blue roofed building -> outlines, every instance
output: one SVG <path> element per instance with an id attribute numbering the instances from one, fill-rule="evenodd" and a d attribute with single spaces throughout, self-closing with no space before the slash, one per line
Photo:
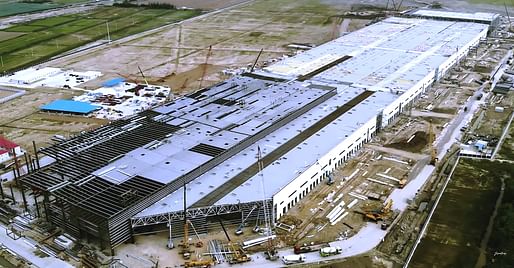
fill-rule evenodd
<path id="1" fill-rule="evenodd" d="M 75 114 L 86 115 L 96 110 L 101 109 L 101 106 L 92 105 L 86 102 L 75 101 L 71 100 L 56 100 L 39 108 L 43 111 L 55 112 Z"/>
<path id="2" fill-rule="evenodd" d="M 124 82 L 126 80 L 123 78 L 115 78 L 104 82 L 102 85 L 102 86 L 107 87 L 113 87 L 119 84 L 120 83 Z"/>

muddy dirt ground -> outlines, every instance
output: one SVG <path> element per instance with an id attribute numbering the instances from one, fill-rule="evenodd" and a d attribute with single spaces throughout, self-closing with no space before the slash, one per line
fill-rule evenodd
<path id="1" fill-rule="evenodd" d="M 30 89 L 22 96 L 0 105 L 0 134 L 12 140 L 17 143 L 23 148 L 32 148 L 32 141 L 36 141 L 39 146 L 47 146 L 50 142 L 50 138 L 56 134 L 67 136 L 77 133 L 84 130 L 95 128 L 108 122 L 107 121 L 78 116 L 65 116 L 40 113 L 39 107 L 54 100 L 61 99 L 67 99 L 83 93 L 78 91 L 55 89 Z"/>

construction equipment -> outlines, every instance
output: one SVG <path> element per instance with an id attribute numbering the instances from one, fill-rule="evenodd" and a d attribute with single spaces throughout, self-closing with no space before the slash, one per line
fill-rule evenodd
<path id="1" fill-rule="evenodd" d="M 193 267 L 211 267 L 214 263 L 212 260 L 208 259 L 206 260 L 195 260 L 187 261 L 184 263 L 184 267 L 188 267 L 186 268 Z"/>
<path id="2" fill-rule="evenodd" d="M 437 155 L 437 151 L 433 144 L 435 140 L 435 134 L 433 130 L 432 120 L 429 120 L 428 138 L 428 142 L 430 154 L 430 160 L 429 164 L 435 166 L 438 160 Z"/>
<path id="3" fill-rule="evenodd" d="M 373 210 L 365 211 L 363 214 L 366 218 L 371 220 L 375 222 L 382 221 L 383 221 L 389 218 L 391 210 L 393 203 L 392 199 L 389 199 L 383 207 L 379 210 Z"/>
<path id="4" fill-rule="evenodd" d="M 189 219 L 188 221 L 192 228 L 198 240 L 195 244 L 196 247 L 201 248 L 203 247 L 203 242 L 199 236 L 193 224 Z"/>
<path id="5" fill-rule="evenodd" d="M 264 221 L 265 219 L 265 235 L 268 236 L 267 249 L 264 253 L 266 257 L 266 259 L 273 261 L 277 260 L 278 258 L 278 252 L 274 245 L 272 237 L 273 233 L 272 233 L 270 220 L 267 213 L 267 203 L 263 197 Z M 262 157 L 260 148 L 258 145 L 257 159 L 258 157 L 258 166 L 259 174 L 261 178 L 262 190 L 264 196 L 265 191 L 264 182 L 264 177 L 262 172 L 264 165 L 262 161 Z"/>
<path id="6" fill-rule="evenodd" d="M 329 244 L 325 244 L 308 245 L 304 244 L 303 246 L 295 245 L 294 248 L 294 252 L 295 254 L 299 254 L 313 252 L 317 251 L 323 249 L 321 248 L 329 247 Z"/>
<path id="7" fill-rule="evenodd" d="M 250 255 L 246 254 L 246 253 L 242 247 L 237 244 L 231 243 L 228 245 L 230 249 L 231 248 L 232 255 L 230 259 L 229 257 L 229 264 L 234 264 L 246 262 L 251 261 L 251 259 Z"/>
<path id="8" fill-rule="evenodd" d="M 213 46 L 209 46 L 208 51 L 206 56 L 205 61 L 202 67 L 202 74 L 200 79 L 199 88 L 197 89 L 201 89 L 202 87 L 203 82 L 207 71 L 208 61 L 211 55 L 212 47 Z"/>
<path id="9" fill-rule="evenodd" d="M 260 49 L 262 50 L 260 50 L 256 59 L 251 67 L 250 72 L 250 73 L 254 71 L 254 69 L 258 61 L 258 60 L 260 57 L 263 51 L 263 48 Z"/>
<path id="10" fill-rule="evenodd" d="M 222 218 L 218 218 L 218 220 L 221 226 L 223 231 L 224 231 L 226 237 L 229 242 L 231 241 L 230 237 L 227 232 L 225 227 L 221 219 Z"/>
<path id="11" fill-rule="evenodd" d="M 184 181 L 183 189 L 184 187 L 184 192 L 183 196 L 184 202 L 184 208 L 183 212 L 184 222 L 184 235 L 183 239 L 179 245 L 181 247 L 181 251 L 178 253 L 182 255 L 185 260 L 190 259 L 191 255 L 191 253 L 188 235 L 188 222 L 187 218 L 186 193 L 186 184 Z"/>
<path id="12" fill-rule="evenodd" d="M 169 249 L 173 249 L 175 246 L 172 239 L 171 222 L 171 216 L 168 222 L 169 232 L 169 238 L 167 244 L 167 248 Z"/>
<path id="13" fill-rule="evenodd" d="M 149 84 L 144 74 L 139 65 L 137 66 L 140 73 L 145 82 L 146 86 L 149 86 Z"/>
<path id="14" fill-rule="evenodd" d="M 258 232 L 262 229 L 259 226 L 259 216 L 260 214 L 258 210 L 257 212 L 257 217 L 255 226 L 252 230 L 253 233 L 260 233 Z"/>
<path id="15" fill-rule="evenodd" d="M 258 206 L 253 206 L 249 213 L 247 215 L 242 221 L 240 225 L 238 227 L 235 232 L 236 235 L 240 235 L 244 233 L 243 232 L 244 225 L 246 221 L 251 214 L 257 207 Z"/>

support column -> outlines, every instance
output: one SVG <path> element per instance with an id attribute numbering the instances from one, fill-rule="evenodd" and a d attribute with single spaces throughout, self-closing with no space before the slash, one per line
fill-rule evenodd
<path id="1" fill-rule="evenodd" d="M 0 194 L 2 199 L 5 199 L 3 188 L 2 183 L 3 185 L 3 182 L 0 178 Z"/>
<path id="2" fill-rule="evenodd" d="M 39 168 L 40 170 L 40 166 L 38 154 L 35 141 L 33 141 L 33 148 L 36 160 L 38 170 Z"/>
<path id="3" fill-rule="evenodd" d="M 39 219 L 41 217 L 39 209 L 39 207 L 37 199 L 37 195 L 34 191 L 33 193 L 34 199 L 36 211 L 36 215 Z"/>
<path id="4" fill-rule="evenodd" d="M 12 184 L 9 184 L 9 186 L 12 198 L 14 204 L 16 204 L 16 200 L 14 194 L 12 186 Z"/>
<path id="5" fill-rule="evenodd" d="M 49 200 L 48 195 L 48 193 L 44 192 L 43 195 L 43 207 L 45 212 L 46 220 L 49 224 L 50 223 L 50 219 L 48 205 Z"/>

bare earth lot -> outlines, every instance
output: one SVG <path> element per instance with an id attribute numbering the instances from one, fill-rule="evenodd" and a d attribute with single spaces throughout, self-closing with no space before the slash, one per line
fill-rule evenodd
<path id="1" fill-rule="evenodd" d="M 76 57 L 50 62 L 45 65 L 83 70 L 95 70 L 103 72 L 112 77 L 122 75 L 135 80 L 142 80 L 138 70 L 139 65 L 151 82 L 172 86 L 176 93 L 198 89 L 205 62 L 213 64 L 215 68 L 207 68 L 203 86 L 217 82 L 226 78 L 219 71 L 225 68 L 237 68 L 244 67 L 254 62 L 260 49 L 265 49 L 259 60 L 264 61 L 294 52 L 284 47 L 292 42 L 321 44 L 331 39 L 332 25 L 330 16 L 338 14 L 349 7 L 327 5 L 311 0 L 284 0 L 279 6 L 274 0 L 261 0 L 216 14 L 187 21 L 178 26 L 172 24 L 158 32 L 140 37 L 124 43 L 117 43 L 102 49 Z M 356 20 L 350 22 L 349 29 L 361 28 L 366 21 Z M 208 46 L 212 46 L 211 55 L 207 58 Z M 223 1 L 207 1 L 207 3 L 218 2 Z"/>
<path id="2" fill-rule="evenodd" d="M 47 103 L 57 99 L 65 99 L 83 93 L 75 91 L 52 89 L 33 89 L 28 91 L 25 95 L 0 105 L 0 135 L 6 136 L 22 146 L 22 148 L 32 148 L 32 141 L 36 141 L 39 146 L 47 146 L 52 136 L 58 134 L 67 136 L 88 129 L 94 128 L 106 123 L 106 121 L 90 118 L 43 114 L 39 113 L 39 107 Z"/>

